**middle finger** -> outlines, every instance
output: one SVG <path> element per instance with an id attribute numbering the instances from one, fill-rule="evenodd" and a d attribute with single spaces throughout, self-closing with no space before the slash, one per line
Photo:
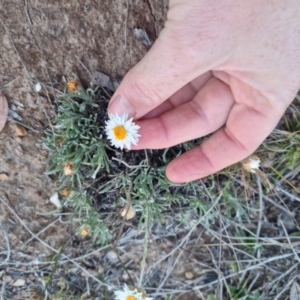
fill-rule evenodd
<path id="1" fill-rule="evenodd" d="M 169 147 L 186 141 L 195 139 L 206 135 L 217 130 L 225 124 L 229 113 L 235 101 L 233 95 L 229 86 L 216 78 L 211 78 L 194 97 L 193 100 L 178 106 L 171 110 L 156 117 L 135 122 L 141 127 L 139 131 L 141 137 L 137 146 L 133 146 L 132 149 L 159 149 Z"/>
<path id="2" fill-rule="evenodd" d="M 205 85 L 207 81 L 213 77 L 212 72 L 210 71 L 204 74 L 203 74 L 192 81 L 183 87 L 169 98 L 157 107 L 151 111 L 141 118 L 142 120 L 157 117 L 162 114 L 173 109 L 178 106 L 188 102 L 192 100 L 201 88 Z"/>

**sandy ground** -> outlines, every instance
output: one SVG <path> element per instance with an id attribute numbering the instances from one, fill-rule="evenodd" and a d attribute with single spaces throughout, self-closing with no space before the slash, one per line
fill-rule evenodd
<path id="1" fill-rule="evenodd" d="M 97 71 L 104 72 L 114 79 L 122 78 L 127 71 L 142 58 L 148 48 L 134 36 L 133 29 L 145 29 L 150 39 L 154 40 L 162 28 L 167 8 L 167 1 L 83 1 L 79 5 L 79 1 L 0 1 L 0 27 L 1 51 L 0 66 L 0 86 L 9 103 L 11 118 L 0 135 L 0 172 L 8 174 L 8 180 L 0 182 L 0 196 L 11 203 L 33 232 L 37 232 L 46 226 L 52 220 L 44 216 L 38 216 L 35 212 L 46 213 L 53 209 L 52 204 L 47 201 L 54 191 L 54 185 L 51 179 L 44 174 L 46 154 L 38 144 L 41 133 L 55 113 L 52 101 L 56 88 L 62 90 L 64 86 L 62 80 L 63 76 L 71 76 L 74 71 L 87 85 L 91 80 L 90 75 Z M 9 224 L 11 230 L 18 231 L 16 244 L 26 241 L 29 236 L 20 226 L 8 222 L 10 215 L 1 203 L 0 220 Z M 53 246 L 57 246 L 65 234 L 64 229 L 54 230 L 55 226 L 50 230 L 46 231 L 44 236 Z M 27 136 L 19 137 L 14 130 L 16 122 L 22 123 L 27 129 Z M 34 86 L 38 81 L 45 85 L 38 95 L 34 90 Z"/>

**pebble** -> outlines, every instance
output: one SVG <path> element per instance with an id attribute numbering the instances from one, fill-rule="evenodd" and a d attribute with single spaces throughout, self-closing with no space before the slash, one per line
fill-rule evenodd
<path id="1" fill-rule="evenodd" d="M 194 275 L 191 271 L 187 271 L 186 273 L 185 271 L 185 276 L 187 279 L 191 279 L 195 276 Z"/>
<path id="2" fill-rule="evenodd" d="M 17 124 L 15 124 L 15 132 L 17 136 L 22 137 L 27 135 L 27 130 L 23 127 Z"/>
<path id="3" fill-rule="evenodd" d="M 86 272 L 82 271 L 81 274 L 82 277 L 90 277 L 89 273 L 90 274 L 94 276 L 96 277 L 98 274 L 98 272 L 92 269 L 87 269 L 87 271 L 89 274 L 86 273 Z"/>
<path id="4" fill-rule="evenodd" d="M 40 92 L 42 87 L 40 83 L 36 83 L 38 84 L 35 84 L 35 90 L 36 92 Z"/>
<path id="5" fill-rule="evenodd" d="M 16 287 L 23 286 L 24 286 L 26 282 L 25 279 L 19 278 L 21 279 L 17 279 L 12 285 Z"/>
<path id="6" fill-rule="evenodd" d="M 19 156 L 23 156 L 24 155 L 24 151 L 22 147 L 19 145 L 15 148 L 16 155 L 17 154 Z"/>
<path id="7" fill-rule="evenodd" d="M 8 114 L 10 118 L 20 121 L 22 121 L 22 118 L 18 113 L 11 109 L 9 109 L 9 113 Z"/>
<path id="8" fill-rule="evenodd" d="M 5 275 L 0 279 L 4 282 L 8 282 L 7 283 L 12 281 L 12 277 L 7 275 Z"/>
<path id="9" fill-rule="evenodd" d="M 118 257 L 116 252 L 111 250 L 112 251 L 108 251 L 106 255 L 106 258 L 112 263 L 116 263 L 118 261 Z"/>
<path id="10" fill-rule="evenodd" d="M 4 181 L 8 179 L 8 175 L 4 173 L 1 173 L 0 176 L 0 181 Z"/>
<path id="11" fill-rule="evenodd" d="M 51 200 L 49 201 L 57 207 L 57 208 L 61 208 L 61 206 L 62 206 L 60 201 L 59 198 L 57 191 L 56 193 L 55 193 L 51 196 L 49 200 Z"/>

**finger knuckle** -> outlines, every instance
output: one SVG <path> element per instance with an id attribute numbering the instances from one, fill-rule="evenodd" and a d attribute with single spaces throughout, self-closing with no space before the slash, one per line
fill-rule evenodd
<path id="1" fill-rule="evenodd" d="M 157 93 L 157 91 L 149 85 L 144 83 L 140 81 L 135 81 L 133 87 L 136 94 L 136 96 L 139 100 L 140 103 L 143 103 L 143 105 L 151 107 L 156 106 L 162 102 L 163 100 L 161 96 Z"/>

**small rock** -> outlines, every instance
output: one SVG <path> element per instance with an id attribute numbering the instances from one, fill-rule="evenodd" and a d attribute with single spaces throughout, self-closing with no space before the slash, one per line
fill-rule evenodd
<path id="1" fill-rule="evenodd" d="M 25 279 L 19 278 L 21 279 L 17 279 L 12 285 L 16 287 L 24 286 L 26 282 Z"/>
<path id="2" fill-rule="evenodd" d="M 8 113 L 8 117 L 12 119 L 19 120 L 17 121 L 22 121 L 22 117 L 15 111 L 11 109 L 9 109 Z"/>
<path id="3" fill-rule="evenodd" d="M 40 261 L 37 257 L 35 258 L 34 259 L 31 263 L 34 265 L 39 265 L 40 263 Z"/>
<path id="4" fill-rule="evenodd" d="M 10 104 L 12 105 L 10 106 L 12 110 L 15 110 L 13 111 L 17 110 L 17 108 L 14 104 Z"/>
<path id="5" fill-rule="evenodd" d="M 136 38 L 141 41 L 144 45 L 149 46 L 153 45 L 152 44 L 152 42 L 149 38 L 147 33 L 144 29 L 140 28 L 134 28 L 133 31 Z"/>
<path id="6" fill-rule="evenodd" d="M 0 173 L 0 181 L 4 181 L 8 179 L 8 175 L 4 173 Z"/>
<path id="7" fill-rule="evenodd" d="M 17 136 L 22 137 L 27 135 L 27 130 L 23 127 L 17 124 L 15 124 L 15 132 Z"/>
<path id="8" fill-rule="evenodd" d="M 278 215 L 277 222 L 277 226 L 282 228 L 283 226 L 286 230 L 291 231 L 292 231 L 296 229 L 297 227 L 297 225 L 295 221 L 295 213 L 292 213 L 290 214 L 284 211 L 283 211 Z"/>
<path id="9" fill-rule="evenodd" d="M 127 273 L 125 271 L 122 275 L 123 280 L 125 280 L 125 281 L 129 280 L 129 277 Z"/>
<path id="10" fill-rule="evenodd" d="M 106 258 L 112 263 L 116 263 L 118 261 L 118 257 L 116 252 L 112 250 L 108 252 L 107 251 Z"/>
<path id="11" fill-rule="evenodd" d="M 1 132 L 6 123 L 7 118 L 9 109 L 8 108 L 8 104 L 6 98 L 2 92 L 0 90 L 0 116 L 1 114 L 0 123 L 0 130 Z"/>
<path id="12" fill-rule="evenodd" d="M 98 272 L 92 269 L 87 269 L 87 271 L 89 274 L 86 273 L 86 272 L 82 271 L 81 274 L 82 277 L 89 277 L 90 275 L 88 274 L 94 275 L 92 276 L 96 276 L 94 277 L 98 276 Z"/>
<path id="13" fill-rule="evenodd" d="M 57 191 L 56 193 L 55 193 L 51 196 L 49 200 L 50 200 L 51 203 L 55 205 L 58 209 L 62 207 L 60 206 L 62 206 L 60 201 L 59 198 Z"/>
<path id="14" fill-rule="evenodd" d="M 15 151 L 18 156 L 23 156 L 24 155 L 24 151 L 22 147 L 20 146 L 22 145 L 18 145 L 15 149 Z"/>
<path id="15" fill-rule="evenodd" d="M 18 238 L 15 234 L 11 233 L 10 232 L 9 236 L 12 241 L 16 241 Z"/>
<path id="16" fill-rule="evenodd" d="M 114 87 L 112 82 L 109 76 L 101 72 L 95 71 L 93 74 L 93 84 L 96 85 L 106 88 L 112 91 L 114 91 Z"/>
<path id="17" fill-rule="evenodd" d="M 185 276 L 187 279 L 191 279 L 195 276 L 194 275 L 191 271 L 187 271 L 186 273 L 185 271 Z"/>
<path id="18" fill-rule="evenodd" d="M 12 277 L 7 275 L 5 275 L 1 278 L 3 282 L 7 282 L 7 283 L 12 281 Z"/>
<path id="19" fill-rule="evenodd" d="M 24 110 L 24 106 L 23 103 L 22 103 L 16 99 L 14 99 L 13 101 L 14 105 L 18 108 L 16 109 Z"/>
<path id="20" fill-rule="evenodd" d="M 36 83 L 38 84 L 35 84 L 35 90 L 36 92 L 40 92 L 42 87 L 40 83 Z"/>

